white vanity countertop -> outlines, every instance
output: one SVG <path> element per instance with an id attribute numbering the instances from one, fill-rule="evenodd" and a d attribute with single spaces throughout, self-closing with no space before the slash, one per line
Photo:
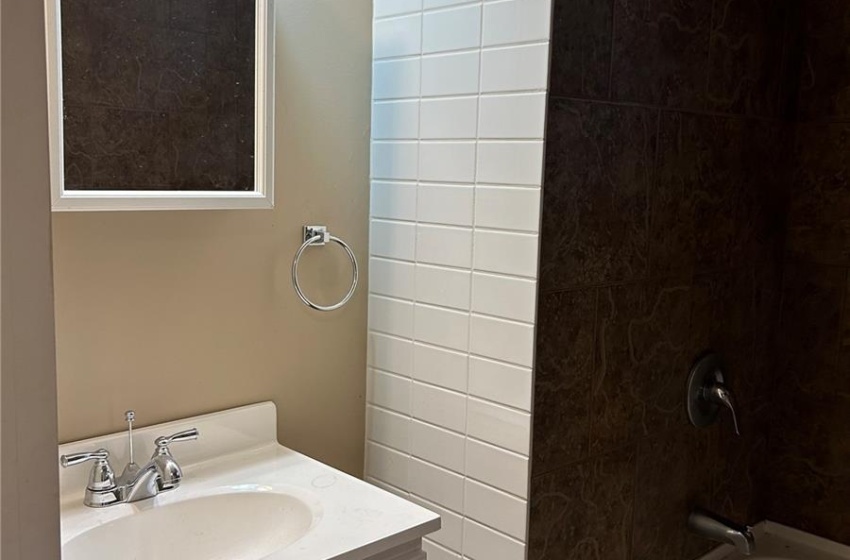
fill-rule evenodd
<path id="1" fill-rule="evenodd" d="M 100 508 L 90 508 L 82 505 L 83 493 L 91 463 L 60 471 L 62 530 L 63 545 L 93 527 L 129 516 L 139 512 L 202 496 L 273 488 L 292 495 L 307 503 L 313 513 L 312 525 L 305 535 L 283 549 L 265 557 L 271 560 L 361 560 L 419 538 L 440 528 L 439 515 L 278 444 L 275 435 L 276 411 L 271 402 L 231 410 L 135 430 L 134 441 L 137 463 L 144 464 L 153 450 L 153 438 L 198 426 L 201 435 L 198 441 L 174 444 L 171 451 L 183 468 L 184 478 L 179 489 L 163 493 L 149 500 Z M 127 461 L 126 434 L 121 433 L 59 446 L 59 454 L 107 448 L 117 476 Z"/>

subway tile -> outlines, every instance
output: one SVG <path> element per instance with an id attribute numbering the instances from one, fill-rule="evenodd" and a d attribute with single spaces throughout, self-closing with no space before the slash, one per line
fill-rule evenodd
<path id="1" fill-rule="evenodd" d="M 472 278 L 472 311 L 530 323 L 534 321 L 536 305 L 536 281 L 529 279 L 523 279 L 475 272 Z"/>
<path id="2" fill-rule="evenodd" d="M 480 46 L 481 30 L 481 4 L 473 4 L 451 9 L 425 13 L 422 22 L 422 52 L 429 53 L 466 49 Z"/>
<path id="3" fill-rule="evenodd" d="M 410 448 L 410 427 L 411 421 L 409 417 L 368 405 L 366 410 L 367 422 L 368 439 L 407 454 Z"/>
<path id="4" fill-rule="evenodd" d="M 488 526 L 521 540 L 525 538 L 527 508 L 526 501 L 471 480 L 467 479 L 465 483 L 464 512 L 469 517 Z"/>
<path id="5" fill-rule="evenodd" d="M 533 379 L 531 369 L 527 367 L 519 367 L 474 356 L 469 359 L 468 389 L 469 394 L 502 404 L 531 412 Z"/>
<path id="6" fill-rule="evenodd" d="M 532 325 L 477 315 L 472 315 L 470 322 L 470 351 L 476 355 L 505 361 L 530 368 L 533 361 L 534 337 L 534 329 Z"/>
<path id="7" fill-rule="evenodd" d="M 530 414 L 500 406 L 474 398 L 469 398 L 467 404 L 467 431 L 468 435 L 478 439 L 523 455 L 528 455 L 530 440 Z"/>
<path id="8" fill-rule="evenodd" d="M 422 381 L 457 391 L 465 392 L 467 385 L 467 354 L 417 343 L 414 343 L 413 357 L 413 378 L 417 380 Z"/>
<path id="9" fill-rule="evenodd" d="M 371 370 L 369 375 L 368 401 L 373 404 L 392 410 L 401 414 L 410 414 L 411 406 L 411 380 L 397 375 Z"/>
<path id="10" fill-rule="evenodd" d="M 397 300 L 370 294 L 369 299 L 368 320 L 370 329 L 406 338 L 413 338 L 413 304 L 407 301 Z"/>
<path id="11" fill-rule="evenodd" d="M 373 63 L 372 94 L 374 100 L 397 98 L 417 98 L 420 94 L 421 62 L 419 58 L 401 60 L 377 61 Z"/>
<path id="12" fill-rule="evenodd" d="M 371 258 L 369 265 L 369 289 L 370 293 L 404 299 L 414 299 L 415 295 L 414 287 L 415 271 L 413 263 L 378 258 Z"/>
<path id="13" fill-rule="evenodd" d="M 432 9 L 451 6 L 469 3 L 478 2 L 480 3 L 480 0 L 424 0 L 424 9 Z"/>
<path id="14" fill-rule="evenodd" d="M 376 142 L 371 143 L 371 176 L 375 179 L 389 179 L 412 180 L 417 179 L 418 169 L 419 147 L 417 142 Z"/>
<path id="15" fill-rule="evenodd" d="M 469 268 L 472 264 L 472 233 L 471 229 L 442 226 L 432 226 L 420 224 L 417 226 L 416 243 L 416 255 L 417 261 L 432 264 Z"/>
<path id="16" fill-rule="evenodd" d="M 410 453 L 416 457 L 430 462 L 437 465 L 462 474 L 465 463 L 465 439 L 462 435 L 415 420 L 413 420 L 409 429 Z"/>
<path id="17" fill-rule="evenodd" d="M 408 15 L 375 21 L 373 28 L 373 59 L 414 55 L 420 53 L 422 26 L 422 14 L 415 13 Z"/>
<path id="18" fill-rule="evenodd" d="M 412 457 L 409 464 L 409 488 L 412 493 L 456 512 L 462 512 L 463 504 L 463 477 L 455 473 Z"/>
<path id="19" fill-rule="evenodd" d="M 543 146 L 542 142 L 480 142 L 478 148 L 478 170 L 477 181 L 484 183 L 509 184 L 539 186 L 542 182 Z"/>
<path id="20" fill-rule="evenodd" d="M 464 558 L 472 560 L 525 560 L 525 546 L 520 542 L 486 527 L 469 519 L 464 519 L 464 541 L 463 550 Z"/>
<path id="21" fill-rule="evenodd" d="M 525 45 L 483 50 L 481 57 L 481 91 L 486 93 L 495 92 L 530 90 L 544 90 L 547 84 L 548 64 L 548 43 L 537 45 Z"/>
<path id="22" fill-rule="evenodd" d="M 422 139 L 469 139 L 476 138 L 478 102 L 478 97 L 457 97 L 459 98 L 435 99 L 423 99 L 420 104 L 420 133 Z"/>
<path id="23" fill-rule="evenodd" d="M 406 100 L 402 101 L 375 102 L 372 106 L 371 130 L 373 139 L 417 139 L 419 135 L 419 100 Z"/>
<path id="24" fill-rule="evenodd" d="M 410 376 L 413 371 L 413 361 L 414 351 L 412 341 L 374 332 L 369 332 L 368 362 L 370 366 L 404 376 Z"/>
<path id="25" fill-rule="evenodd" d="M 416 241 L 416 226 L 412 223 L 405 223 L 377 220 L 372 220 L 370 230 L 370 251 L 372 255 L 377 256 L 409 260 L 413 260 L 415 255 Z"/>
<path id="26" fill-rule="evenodd" d="M 430 535 L 422 540 L 422 549 L 426 554 L 427 560 L 461 560 L 461 556 L 456 552 L 452 550 L 448 547 L 442 546 L 436 542 L 438 540 L 432 535 Z M 428 540 L 434 537 L 434 542 Z"/>
<path id="27" fill-rule="evenodd" d="M 485 139 L 491 138 L 498 139 L 543 139 L 545 124 L 546 92 L 538 93 L 497 95 L 480 97 L 480 123 L 478 137 Z"/>
<path id="28" fill-rule="evenodd" d="M 375 444 L 371 442 L 367 442 L 366 447 L 366 466 L 365 470 L 369 475 L 394 486 L 401 488 L 407 488 L 409 484 L 409 466 L 410 460 L 407 456 L 390 449 Z"/>
<path id="29" fill-rule="evenodd" d="M 373 17 L 378 18 L 419 11 L 422 9 L 422 0 L 373 0 Z"/>
<path id="30" fill-rule="evenodd" d="M 458 432 L 463 432 L 466 424 L 466 397 L 462 394 L 419 383 L 413 383 L 412 392 L 412 417 Z"/>
<path id="31" fill-rule="evenodd" d="M 484 3 L 483 28 L 483 46 L 491 46 L 522 42 L 543 41 L 549 40 L 552 0 L 510 0 L 506 1 Z"/>
<path id="32" fill-rule="evenodd" d="M 538 235 L 520 234 L 516 233 L 478 230 L 475 234 L 475 251 L 474 266 L 475 270 L 517 275 L 531 278 L 536 277 L 538 256 Z"/>
<path id="33" fill-rule="evenodd" d="M 529 458 L 483 442 L 467 439 L 466 454 L 466 472 L 467 476 L 523 498 L 527 498 L 528 494 L 529 468 Z"/>
<path id="34" fill-rule="evenodd" d="M 537 233 L 539 230 L 541 218 L 540 207 L 541 190 L 534 188 L 517 188 L 477 186 L 475 200 L 475 226 L 480 227 L 519 230 Z"/>
<path id="35" fill-rule="evenodd" d="M 478 93 L 478 85 L 479 67 L 481 56 L 479 52 L 441 54 L 422 57 L 421 94 L 425 96 L 446 96 Z"/>
<path id="36" fill-rule="evenodd" d="M 417 303 L 415 307 L 415 338 L 420 341 L 463 351 L 467 350 L 469 331 L 469 313 L 422 305 Z"/>
<path id="37" fill-rule="evenodd" d="M 415 270 L 416 301 L 437 305 L 455 308 L 461 310 L 468 310 L 470 305 L 470 289 L 471 273 L 467 271 L 422 265 L 417 263 Z"/>
<path id="38" fill-rule="evenodd" d="M 371 210 L 371 217 L 413 221 L 416 220 L 416 205 L 417 191 L 415 183 L 408 183 L 372 181 L 370 202 Z"/>
<path id="39" fill-rule="evenodd" d="M 460 550 L 462 545 L 463 519 L 460 515 L 434 503 L 428 501 L 416 495 L 410 495 L 408 499 L 421 506 L 441 516 L 441 528 L 437 532 L 429 534 L 428 538 L 432 540 L 439 545 L 454 550 Z M 428 556 L 428 560 L 434 560 L 434 555 L 433 557 L 429 551 Z"/>
<path id="40" fill-rule="evenodd" d="M 409 492 L 373 477 L 367 474 L 363 476 L 365 481 L 366 482 L 381 489 L 404 499 L 409 499 Z"/>
<path id="41" fill-rule="evenodd" d="M 417 209 L 417 221 L 448 225 L 472 226 L 473 220 L 473 207 L 474 191 L 472 186 L 450 185 L 430 185 L 420 184 L 418 188 Z"/>
<path id="42" fill-rule="evenodd" d="M 472 182 L 475 178 L 476 147 L 474 142 L 422 142 L 419 146 L 419 179 L 423 181 Z"/>

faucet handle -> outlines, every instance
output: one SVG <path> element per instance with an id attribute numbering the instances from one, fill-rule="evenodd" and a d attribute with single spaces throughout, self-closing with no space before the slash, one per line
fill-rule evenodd
<path id="1" fill-rule="evenodd" d="M 108 491 L 115 488 L 115 478 L 114 473 L 108 460 L 109 453 L 106 449 L 102 449 L 92 452 L 84 452 L 60 456 L 61 467 L 66 468 L 78 465 L 91 460 L 96 461 L 90 473 L 87 488 L 94 491 Z"/>
<path id="2" fill-rule="evenodd" d="M 169 444 L 195 440 L 199 438 L 199 430 L 195 428 L 190 429 L 175 433 L 170 436 L 163 436 L 156 438 L 155 442 L 154 442 L 157 448 L 157 453 L 165 451 L 167 452 Z"/>
<path id="3" fill-rule="evenodd" d="M 153 454 L 152 460 L 157 467 L 160 475 L 159 485 L 160 491 L 165 491 L 173 489 L 179 486 L 183 476 L 182 469 L 171 454 L 169 448 L 169 444 L 177 442 L 183 442 L 198 439 L 199 431 L 195 428 L 182 431 L 166 437 L 158 437 L 155 441 L 156 449 Z"/>
<path id="4" fill-rule="evenodd" d="M 66 468 L 86 462 L 90 460 L 103 461 L 107 460 L 109 456 L 109 452 L 104 449 L 100 449 L 92 452 L 83 452 L 72 454 L 62 455 L 60 458 L 61 467 Z"/>

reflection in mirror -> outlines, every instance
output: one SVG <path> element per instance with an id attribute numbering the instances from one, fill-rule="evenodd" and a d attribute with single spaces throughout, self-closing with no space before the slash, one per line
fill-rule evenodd
<path id="1" fill-rule="evenodd" d="M 270 148 L 270 65 L 269 0 L 48 0 L 51 47 L 52 122 L 51 139 L 55 209 L 93 209 L 265 207 L 271 206 L 270 158 L 264 157 Z"/>

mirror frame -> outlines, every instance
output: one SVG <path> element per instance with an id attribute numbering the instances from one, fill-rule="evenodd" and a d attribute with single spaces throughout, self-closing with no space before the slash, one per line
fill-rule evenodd
<path id="1" fill-rule="evenodd" d="M 255 67 L 255 124 L 254 191 L 232 191 L 68 190 L 64 190 L 64 145 L 62 75 L 61 0 L 45 0 L 49 136 L 52 206 L 53 211 L 178 210 L 225 209 L 268 209 L 274 207 L 274 59 L 275 39 L 274 0 L 256 0 Z"/>

